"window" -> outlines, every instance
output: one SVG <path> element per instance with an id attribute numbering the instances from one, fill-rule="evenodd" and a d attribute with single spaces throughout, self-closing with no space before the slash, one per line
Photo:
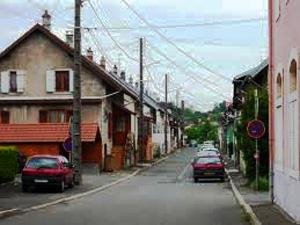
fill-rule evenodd
<path id="1" fill-rule="evenodd" d="M 297 87 L 297 64 L 295 60 L 292 60 L 290 67 L 290 91 L 291 93 L 295 91 L 296 91 Z"/>
<path id="2" fill-rule="evenodd" d="M 3 124 L 9 124 L 10 116 L 9 111 L 1 111 L 0 118 L 0 123 Z"/>
<path id="3" fill-rule="evenodd" d="M 108 116 L 108 138 L 111 139 L 112 138 L 113 130 L 113 118 L 112 113 L 109 113 Z"/>
<path id="4" fill-rule="evenodd" d="M 23 93 L 25 88 L 25 76 L 26 72 L 23 70 L 13 70 L 11 71 L 3 71 L 0 73 L 1 77 L 1 83 L 0 85 L 1 93 L 9 94 L 7 93 Z"/>
<path id="5" fill-rule="evenodd" d="M 59 92 L 72 92 L 73 90 L 73 71 L 70 69 L 62 69 L 58 70 L 50 70 L 46 72 L 46 90 L 48 93 Z"/>
<path id="6" fill-rule="evenodd" d="M 33 158 L 29 160 L 26 166 L 26 168 L 31 168 L 38 169 L 42 168 L 49 169 L 53 169 L 58 168 L 57 160 L 53 158 Z"/>
<path id="7" fill-rule="evenodd" d="M 122 116 L 119 118 L 118 119 L 116 123 L 116 132 L 125 132 L 125 124 L 126 126 L 125 118 L 126 117 Z"/>
<path id="8" fill-rule="evenodd" d="M 274 8 L 275 6 L 274 11 L 275 15 L 275 19 L 277 22 L 280 16 L 281 12 L 280 0 L 275 0 L 274 3 Z"/>
<path id="9" fill-rule="evenodd" d="M 298 125 L 299 121 L 298 114 L 299 116 L 298 102 L 298 98 L 296 90 L 297 90 L 297 62 L 293 59 L 291 62 L 289 70 L 289 93 L 290 91 L 288 102 L 288 115 L 289 125 L 288 129 L 289 131 L 288 135 L 289 145 L 289 155 L 290 169 L 293 171 L 298 171 L 299 167 L 299 141 L 298 139 L 299 129 Z"/>
<path id="10" fill-rule="evenodd" d="M 56 71 L 55 74 L 55 82 L 56 92 L 68 92 L 69 90 L 69 71 Z"/>
<path id="11" fill-rule="evenodd" d="M 9 90 L 11 92 L 17 92 L 17 75 L 16 71 L 11 71 L 10 74 L 10 79 L 9 83 L 10 81 L 9 85 L 10 83 Z"/>
<path id="12" fill-rule="evenodd" d="M 281 98 L 282 96 L 282 81 L 281 74 L 278 74 L 276 82 L 276 94 L 277 98 Z"/>
<path id="13" fill-rule="evenodd" d="M 39 115 L 39 122 L 42 123 L 68 123 L 72 115 L 72 110 L 40 110 Z"/>

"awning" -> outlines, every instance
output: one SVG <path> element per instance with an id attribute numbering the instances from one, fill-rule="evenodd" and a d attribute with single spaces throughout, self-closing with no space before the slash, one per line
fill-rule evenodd
<path id="1" fill-rule="evenodd" d="M 0 143 L 23 143 L 44 142 L 63 142 L 69 134 L 69 123 L 38 123 L 36 124 L 0 124 Z M 97 132 L 99 129 L 97 123 L 85 123 L 81 125 L 81 138 L 82 142 L 94 142 L 96 138 Z"/>

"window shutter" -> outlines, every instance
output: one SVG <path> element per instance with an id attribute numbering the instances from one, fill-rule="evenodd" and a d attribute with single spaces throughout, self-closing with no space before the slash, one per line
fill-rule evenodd
<path id="1" fill-rule="evenodd" d="M 18 70 L 17 73 L 17 92 L 19 93 L 23 93 L 25 88 L 25 71 L 21 70 Z"/>
<path id="2" fill-rule="evenodd" d="M 73 114 L 73 110 L 67 110 L 66 113 L 66 122 L 70 122 L 70 120 Z"/>
<path id="3" fill-rule="evenodd" d="M 1 73 L 1 93 L 8 93 L 9 91 L 9 73 L 8 71 L 4 71 L 2 72 Z"/>
<path id="4" fill-rule="evenodd" d="M 46 72 L 46 91 L 50 93 L 54 92 L 55 90 L 55 71 L 51 70 L 50 70 Z"/>
<path id="5" fill-rule="evenodd" d="M 42 123 L 47 123 L 47 111 L 45 110 L 40 110 L 39 113 L 39 122 Z"/>
<path id="6" fill-rule="evenodd" d="M 9 111 L 1 111 L 1 121 L 0 122 L 3 124 L 9 124 L 10 118 L 10 116 Z"/>
<path id="7" fill-rule="evenodd" d="M 74 74 L 74 73 L 72 69 L 70 69 L 69 72 L 69 91 L 72 92 L 73 92 L 74 88 L 74 83 L 73 85 L 74 78 L 73 80 Z"/>

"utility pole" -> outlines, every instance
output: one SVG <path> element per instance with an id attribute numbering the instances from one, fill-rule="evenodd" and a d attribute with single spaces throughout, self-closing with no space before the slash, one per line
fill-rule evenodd
<path id="1" fill-rule="evenodd" d="M 255 180 L 256 187 L 257 192 L 259 188 L 259 178 L 260 156 L 260 152 L 258 148 L 258 140 L 256 137 L 255 142 L 255 148 L 256 170 L 256 177 L 255 175 L 256 181 Z M 259 108 L 259 106 L 258 92 L 257 88 L 254 90 L 255 104 L 255 120 L 259 119 L 258 118 Z"/>
<path id="2" fill-rule="evenodd" d="M 184 141 L 183 139 L 184 135 L 184 117 L 185 103 L 183 99 L 181 102 L 181 147 L 183 147 Z"/>
<path id="3" fill-rule="evenodd" d="M 82 0 L 75 0 L 75 16 L 74 39 L 74 78 L 73 82 L 74 86 L 73 97 L 73 116 L 72 125 L 73 129 L 72 136 L 72 143 L 73 149 L 72 149 L 75 168 L 75 184 L 82 184 L 81 163 L 81 154 L 82 150 L 81 145 L 81 6 Z"/>
<path id="4" fill-rule="evenodd" d="M 144 115 L 143 108 L 144 100 L 143 96 L 144 92 L 143 73 L 143 38 L 140 38 L 140 83 L 139 102 L 140 102 L 139 109 L 140 112 L 139 113 L 140 118 L 139 119 L 138 139 L 140 156 L 140 161 L 143 162 L 144 160 Z"/>
<path id="5" fill-rule="evenodd" d="M 168 152 L 168 74 L 165 74 L 165 98 L 164 109 L 165 115 L 164 132 L 164 136 L 165 150 L 165 154 L 169 153 Z"/>

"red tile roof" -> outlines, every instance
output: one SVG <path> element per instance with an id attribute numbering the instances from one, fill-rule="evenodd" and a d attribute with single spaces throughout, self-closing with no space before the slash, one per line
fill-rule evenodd
<path id="1" fill-rule="evenodd" d="M 0 143 L 8 143 L 41 142 L 63 142 L 66 137 L 68 136 L 69 132 L 69 124 L 65 123 L 58 124 L 56 123 L 40 123 L 38 124 L 0 124 Z M 82 137 L 81 138 L 83 142 L 93 142 L 95 141 L 98 129 L 98 125 L 95 123 L 86 123 L 81 125 L 81 133 Z"/>

